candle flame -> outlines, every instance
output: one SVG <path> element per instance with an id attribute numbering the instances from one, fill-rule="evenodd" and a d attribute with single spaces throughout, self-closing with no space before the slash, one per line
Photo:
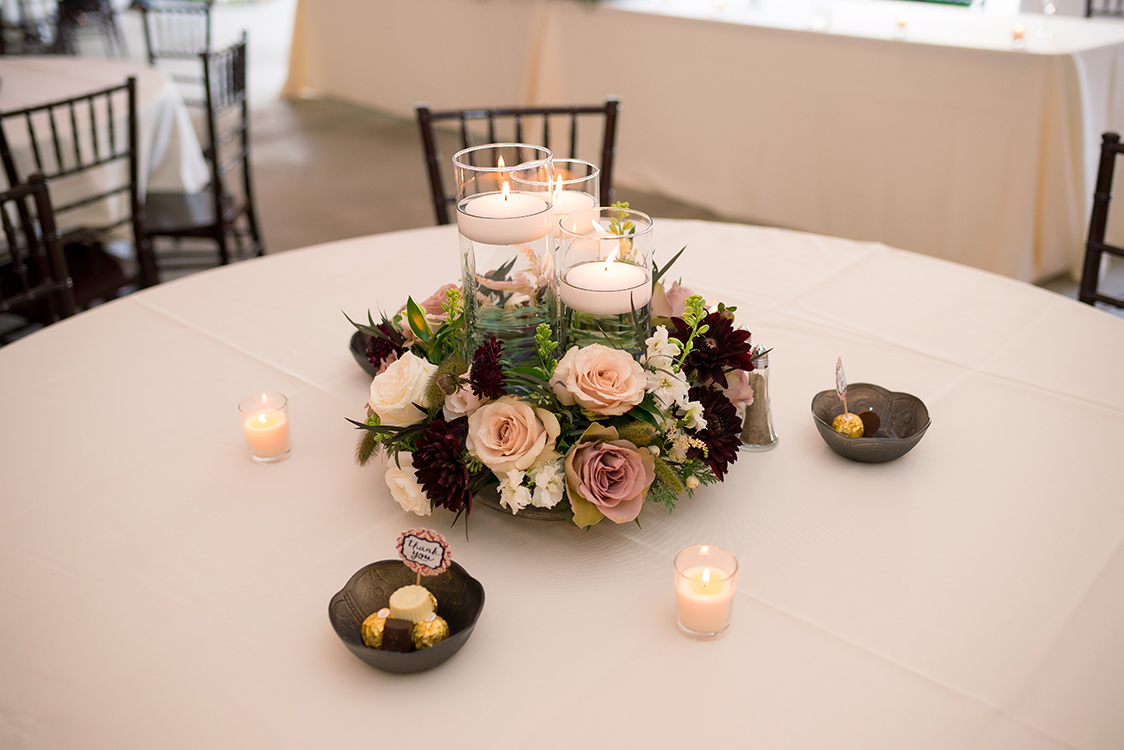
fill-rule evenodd
<path id="1" fill-rule="evenodd" d="M 618 242 L 606 259 L 605 266 L 606 273 L 610 270 L 610 266 L 619 253 L 619 244 Z"/>
<path id="2" fill-rule="evenodd" d="M 510 191 L 509 185 L 505 180 L 502 185 L 502 191 L 503 199 L 507 202 Z"/>
<path id="3" fill-rule="evenodd" d="M 707 585 L 710 581 L 710 572 L 709 568 L 704 568 L 702 575 L 702 583 Z"/>
<path id="4" fill-rule="evenodd" d="M 259 421 L 263 424 L 267 424 L 267 419 L 265 415 L 266 414 L 259 414 L 258 417 Z"/>
<path id="5" fill-rule="evenodd" d="M 505 165 L 502 155 L 498 159 L 498 169 L 502 169 L 506 166 Z"/>

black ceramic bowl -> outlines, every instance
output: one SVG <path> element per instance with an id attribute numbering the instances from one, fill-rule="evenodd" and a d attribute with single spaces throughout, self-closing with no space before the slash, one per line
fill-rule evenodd
<path id="1" fill-rule="evenodd" d="M 434 646 L 409 653 L 396 653 L 368 647 L 362 642 L 361 625 L 369 615 L 388 605 L 390 595 L 400 587 L 415 583 L 415 575 L 401 560 L 384 560 L 367 565 L 354 574 L 341 591 L 332 597 L 329 607 L 329 618 L 337 634 L 352 653 L 367 663 L 381 670 L 396 673 L 411 673 L 425 671 L 441 664 L 460 650 L 470 637 L 484 604 L 484 588 L 454 561 L 443 575 L 429 577 L 423 576 L 420 583 L 433 593 L 438 602 L 438 614 L 448 622 L 450 636 Z"/>
<path id="2" fill-rule="evenodd" d="M 815 424 L 825 442 L 838 454 L 854 461 L 873 463 L 887 462 L 906 454 L 920 441 L 931 422 L 926 406 L 921 400 L 911 394 L 889 391 L 876 385 L 855 382 L 847 387 L 847 404 L 850 411 L 857 414 L 871 409 L 879 416 L 881 424 L 875 435 L 858 438 L 845 436 L 833 429 L 832 424 L 835 417 L 844 412 L 843 403 L 834 389 L 818 393 L 813 399 L 811 407 Z"/>
<path id="3" fill-rule="evenodd" d="M 372 376 L 376 375 L 376 370 L 367 357 L 366 352 L 366 348 L 368 336 L 360 331 L 356 330 L 349 341 L 349 348 L 353 356 L 362 369 Z"/>

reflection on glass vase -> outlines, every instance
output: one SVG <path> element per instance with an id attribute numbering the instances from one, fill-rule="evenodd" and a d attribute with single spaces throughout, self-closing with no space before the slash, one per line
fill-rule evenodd
<path id="1" fill-rule="evenodd" d="M 564 348 L 598 343 L 639 356 L 643 351 L 649 334 L 652 287 L 650 271 L 654 252 L 652 221 L 647 215 L 634 210 L 604 207 L 571 213 L 560 221 L 561 241 L 558 262 L 558 287 L 560 314 L 560 336 Z"/>
<path id="2" fill-rule="evenodd" d="M 549 187 L 553 176 L 552 155 L 548 149 L 524 144 L 491 144 L 462 150 L 453 157 L 457 188 L 457 211 L 468 340 L 470 352 L 493 334 L 503 342 L 505 355 L 516 364 L 535 356 L 534 337 L 539 324 L 546 323 L 553 327 L 558 314 L 553 254 L 551 196 Z"/>

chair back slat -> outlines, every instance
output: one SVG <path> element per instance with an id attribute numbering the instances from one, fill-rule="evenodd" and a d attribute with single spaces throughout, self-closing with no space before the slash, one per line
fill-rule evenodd
<path id="1" fill-rule="evenodd" d="M 603 104 L 586 106 L 554 106 L 471 109 L 435 111 L 426 103 L 415 105 L 435 215 L 438 224 L 450 224 L 449 205 L 455 203 L 455 196 L 446 192 L 442 167 L 447 167 L 438 150 L 436 130 L 441 121 L 453 121 L 462 150 L 484 143 L 504 142 L 508 133 L 514 142 L 524 143 L 525 123 L 534 132 L 539 132 L 534 118 L 542 118 L 542 142 L 529 144 L 552 149 L 551 142 L 557 134 L 552 119 L 565 117 L 570 125 L 568 158 L 582 158 L 598 164 L 601 171 L 599 186 L 602 205 L 611 205 L 613 164 L 616 151 L 616 132 L 620 105 L 617 97 L 608 97 Z M 580 153 L 579 122 L 582 118 L 599 119 L 602 124 L 601 142 L 597 152 L 584 157 Z M 510 122 L 506 134 L 497 131 L 496 122 L 501 119 Z"/>
<path id="2" fill-rule="evenodd" d="M 57 234 L 46 179 L 38 172 L 26 183 L 20 184 L 0 193 L 0 217 L 3 227 L 5 261 L 0 262 L 0 313 L 20 312 L 43 324 L 49 324 L 76 313 L 72 284 Z"/>
<path id="3" fill-rule="evenodd" d="M 1086 0 L 1086 17 L 1124 17 L 1124 0 Z"/>
<path id="4" fill-rule="evenodd" d="M 161 60 L 197 60 L 199 53 L 211 52 L 211 16 L 214 0 L 151 0 L 141 8 L 142 20 L 149 63 L 155 65 Z"/>
<path id="5" fill-rule="evenodd" d="M 1101 152 L 1090 220 L 1082 277 L 1078 295 L 1079 300 L 1091 305 L 1101 302 L 1124 309 L 1124 299 L 1100 292 L 1099 288 L 1102 259 L 1106 255 L 1124 258 L 1124 249 L 1104 242 L 1111 199 L 1116 157 L 1124 152 L 1124 145 L 1120 141 L 1120 135 L 1114 132 L 1107 132 L 1102 135 Z"/>

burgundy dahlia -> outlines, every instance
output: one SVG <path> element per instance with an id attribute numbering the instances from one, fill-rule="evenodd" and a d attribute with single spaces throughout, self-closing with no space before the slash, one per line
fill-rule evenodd
<path id="1" fill-rule="evenodd" d="M 689 390 L 689 399 L 700 403 L 703 407 L 703 416 L 707 424 L 706 428 L 695 435 L 707 445 L 707 456 L 698 448 L 691 448 L 688 452 L 689 457 L 699 459 L 713 470 L 717 478 L 721 480 L 726 472 L 729 465 L 736 461 L 741 442 L 740 437 L 742 426 L 734 406 L 722 392 L 714 388 L 701 386 L 695 386 Z"/>
<path id="2" fill-rule="evenodd" d="M 377 325 L 376 329 L 383 335 L 369 336 L 366 347 L 366 355 L 369 361 L 376 370 L 380 370 L 382 366 L 393 354 L 395 359 L 402 356 L 406 350 L 401 344 L 403 340 L 400 334 L 396 331 L 386 322 Z"/>
<path id="3" fill-rule="evenodd" d="M 715 311 L 707 315 L 702 322 L 709 327 L 706 333 L 696 337 L 682 369 L 694 374 L 698 381 L 705 384 L 714 383 L 725 384 L 725 372 L 738 369 L 749 371 L 754 369 L 750 349 L 750 332 L 733 328 L 733 314 L 728 311 Z M 691 328 L 680 318 L 672 318 L 674 329 L 668 335 L 684 343 L 689 339 Z"/>
<path id="4" fill-rule="evenodd" d="M 467 428 L 467 418 L 460 418 L 447 422 L 440 418 L 432 420 L 416 441 L 416 448 L 413 455 L 413 462 L 417 478 L 428 498 L 436 505 L 456 512 L 466 507 L 471 512 L 471 492 L 469 488 L 470 475 L 463 458 Z"/>
<path id="5" fill-rule="evenodd" d="M 504 378 L 500 361 L 502 350 L 502 344 L 495 335 L 491 335 L 487 340 L 476 348 L 469 371 L 469 380 L 474 394 L 479 397 L 489 399 L 495 399 L 505 395 Z"/>

